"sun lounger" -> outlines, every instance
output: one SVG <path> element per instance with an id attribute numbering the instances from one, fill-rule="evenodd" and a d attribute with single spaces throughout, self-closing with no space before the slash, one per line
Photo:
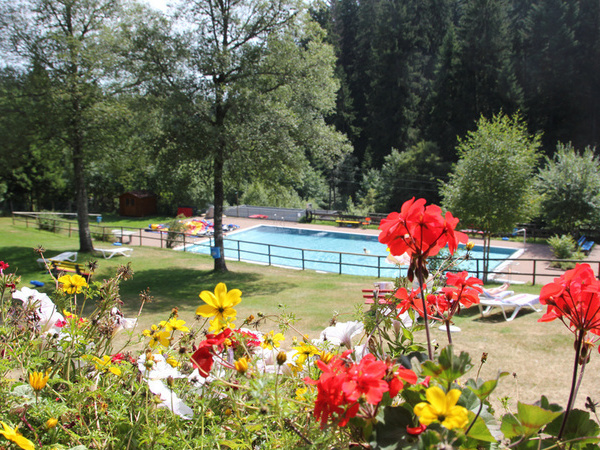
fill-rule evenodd
<path id="1" fill-rule="evenodd" d="M 46 261 L 65 261 L 76 262 L 78 254 L 77 252 L 64 252 L 51 258 L 47 258 Z M 37 262 L 40 267 L 44 267 L 44 259 L 40 257 L 37 261 Z"/>
<path id="2" fill-rule="evenodd" d="M 494 308 L 501 308 L 504 317 L 506 321 L 512 321 L 523 307 L 528 307 L 537 312 L 541 312 L 541 309 L 536 308 L 535 304 L 539 304 L 539 295 L 531 294 L 517 294 L 502 298 L 488 298 L 484 296 L 480 296 L 480 300 L 479 307 L 481 315 L 484 316 L 490 312 Z M 515 308 L 511 316 L 507 317 L 505 308 Z"/>
<path id="3" fill-rule="evenodd" d="M 123 256 L 127 257 L 131 256 L 132 248 L 124 247 L 117 247 L 113 248 L 106 249 L 100 248 L 93 249 L 96 251 L 101 253 L 105 259 L 109 259 L 115 256 Z"/>

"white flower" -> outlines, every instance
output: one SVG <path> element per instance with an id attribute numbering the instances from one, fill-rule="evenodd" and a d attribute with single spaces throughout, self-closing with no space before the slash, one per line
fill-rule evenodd
<path id="1" fill-rule="evenodd" d="M 343 345 L 350 349 L 352 348 L 352 338 L 357 335 L 363 332 L 364 326 L 362 322 L 356 321 L 352 321 L 350 322 L 338 322 L 334 327 L 328 327 L 321 332 L 321 339 L 329 341 L 337 345 Z"/>
<path id="2" fill-rule="evenodd" d="M 152 354 L 153 363 L 150 368 L 146 367 L 146 353 L 139 355 L 138 362 L 138 368 L 146 380 L 159 380 L 168 378 L 169 376 L 173 378 L 184 378 L 185 376 L 176 368 L 167 363 L 165 357 L 160 354 Z"/>
<path id="3" fill-rule="evenodd" d="M 47 294 L 38 292 L 37 290 L 24 287 L 12 294 L 14 299 L 22 300 L 24 309 L 34 308 L 39 320 L 39 324 L 43 332 L 46 331 L 58 321 L 63 321 L 64 319 L 63 315 L 59 313 L 56 306 L 48 296 Z"/>
<path id="4" fill-rule="evenodd" d="M 160 380 L 148 380 L 148 384 L 150 391 L 156 395 L 159 395 L 162 402 L 159 406 L 167 408 L 177 415 L 187 420 L 191 420 L 193 417 L 193 410 L 188 406 L 170 389 Z"/>
<path id="5" fill-rule="evenodd" d="M 110 312 L 110 316 L 114 324 L 115 328 L 114 334 L 122 330 L 127 330 L 135 328 L 137 323 L 137 319 L 125 318 L 123 314 L 117 307 L 113 307 Z"/>

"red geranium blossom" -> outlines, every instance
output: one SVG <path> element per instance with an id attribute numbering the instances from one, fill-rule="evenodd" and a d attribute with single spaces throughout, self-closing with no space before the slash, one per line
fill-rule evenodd
<path id="1" fill-rule="evenodd" d="M 444 247 L 448 245 L 450 253 L 454 254 L 459 242 L 467 242 L 467 235 L 455 230 L 458 221 L 449 211 L 443 217 L 441 208 L 435 205 L 425 206 L 426 200 L 422 199 L 415 200 L 414 198 L 404 203 L 399 213 L 393 212 L 381 221 L 379 241 L 389 247 L 391 254 L 398 255 L 406 253 L 411 257 L 411 264 L 408 275 L 409 279 L 413 279 L 415 269 L 425 270 L 425 259 L 436 255 Z"/>
<path id="2" fill-rule="evenodd" d="M 544 322 L 560 319 L 571 331 L 575 332 L 579 330 L 600 335 L 600 281 L 596 279 L 592 269 L 588 264 L 577 264 L 575 268 L 567 271 L 561 276 L 543 287 L 540 294 L 540 303 L 548 306 L 547 311 L 539 321 Z"/>
<path id="3" fill-rule="evenodd" d="M 315 363 L 323 372 L 317 381 L 305 377 L 305 383 L 317 386 L 317 398 L 315 403 L 314 416 L 321 421 L 321 428 L 324 428 L 330 419 L 340 426 L 345 426 L 351 418 L 356 416 L 361 410 L 361 405 L 365 403 L 377 406 L 381 401 L 385 392 L 389 392 L 390 397 L 395 397 L 403 386 L 403 380 L 413 383 L 417 382 L 417 376 L 412 370 L 401 368 L 395 371 L 392 363 L 377 360 L 372 354 L 367 355 L 358 363 L 354 363 L 347 358 L 351 351 L 349 350 L 343 354 L 335 357 L 327 364 L 320 360 Z"/>

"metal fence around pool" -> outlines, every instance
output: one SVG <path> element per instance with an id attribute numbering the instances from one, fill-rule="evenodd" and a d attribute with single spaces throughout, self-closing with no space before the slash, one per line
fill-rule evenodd
<path id="1" fill-rule="evenodd" d="M 251 261 L 261 264 L 293 267 L 304 270 L 321 270 L 310 268 L 311 264 L 318 263 L 325 264 L 331 268 L 328 272 L 346 274 L 356 267 L 369 268 L 374 272 L 373 277 L 399 277 L 398 269 L 387 264 L 384 256 L 302 249 L 296 249 L 299 256 L 282 256 L 277 254 L 277 247 L 286 248 L 272 244 L 255 244 L 265 246 L 265 249 L 245 250 L 232 246 L 225 250 L 225 258 L 244 261 L 243 253 L 261 254 L 264 258 L 263 262 Z M 212 241 L 183 233 L 153 231 L 148 229 L 127 227 L 108 227 L 90 221 L 90 230 L 94 240 L 113 242 L 118 241 L 123 245 L 140 246 L 144 245 L 163 248 L 178 248 L 187 252 L 191 245 L 199 245 L 207 248 L 205 253 L 209 254 Z M 515 273 L 508 268 L 488 272 L 488 278 L 492 277 L 497 280 L 503 278 L 514 279 L 518 277 L 524 282 L 539 283 L 543 284 L 560 275 L 562 271 L 558 270 L 553 274 L 541 269 L 549 262 L 588 263 L 600 279 L 600 261 L 594 260 L 573 261 L 569 260 L 531 259 L 521 257 L 515 261 L 532 263 L 532 271 Z M 13 224 L 24 223 L 26 227 L 33 227 L 71 236 L 78 233 L 77 222 L 60 219 L 59 215 L 49 217 L 48 213 L 13 212 Z M 481 278 L 485 277 L 483 259 L 471 258 L 474 268 L 469 270 L 472 275 Z M 348 258 L 357 256 L 364 258 L 359 265 Z M 297 262 L 296 267 L 284 264 L 285 260 Z M 315 257 L 317 254 L 328 255 L 329 260 Z M 244 242 L 231 239 L 224 238 L 224 242 Z M 505 259 L 492 259 L 490 261 L 505 261 Z M 391 271 L 396 274 L 390 275 Z"/>

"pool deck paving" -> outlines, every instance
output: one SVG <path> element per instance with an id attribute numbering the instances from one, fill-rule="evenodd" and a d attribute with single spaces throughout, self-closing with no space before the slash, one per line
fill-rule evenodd
<path id="1" fill-rule="evenodd" d="M 492 240 L 492 246 L 516 248 L 523 251 L 519 256 L 506 263 L 501 269 L 503 273 L 494 278 L 499 282 L 505 281 L 516 284 L 521 283 L 532 283 L 535 266 L 535 284 L 546 284 L 562 274 L 565 271 L 550 267 L 550 260 L 555 259 L 549 246 L 541 244 L 524 243 L 522 239 L 517 241 L 497 240 Z M 375 229 L 369 229 L 345 227 L 340 227 L 333 225 L 325 225 L 265 219 L 257 219 L 234 217 L 223 217 L 223 224 L 236 224 L 241 230 L 261 225 L 282 226 L 286 227 L 333 231 L 338 231 L 372 235 L 378 235 L 379 231 Z M 165 246 L 165 242 L 158 235 L 153 239 L 147 239 L 151 237 L 146 234 L 140 240 L 140 236 L 133 235 L 127 245 Z M 586 260 L 598 276 L 600 269 L 600 244 L 594 246 Z M 482 239 L 478 237 L 469 237 L 477 245 L 481 245 Z"/>

